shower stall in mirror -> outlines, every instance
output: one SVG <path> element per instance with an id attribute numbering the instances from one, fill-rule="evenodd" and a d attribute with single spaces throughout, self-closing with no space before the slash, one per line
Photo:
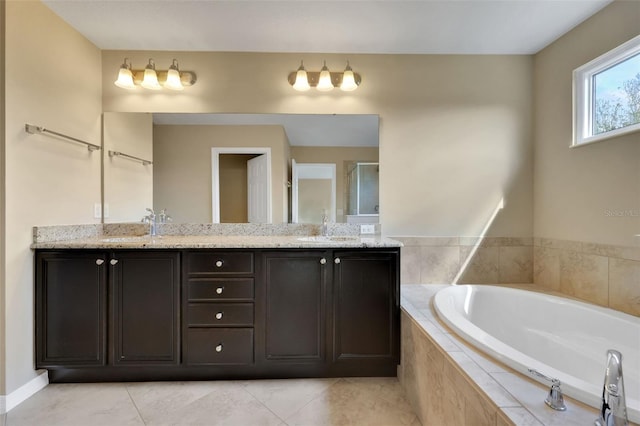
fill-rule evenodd
<path id="1" fill-rule="evenodd" d="M 347 223 L 377 223 L 379 216 L 379 163 L 375 162 L 350 162 L 347 168 L 347 186 L 348 190 L 347 203 Z"/>

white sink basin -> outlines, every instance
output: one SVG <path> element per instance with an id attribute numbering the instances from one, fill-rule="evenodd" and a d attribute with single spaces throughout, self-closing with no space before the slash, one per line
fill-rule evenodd
<path id="1" fill-rule="evenodd" d="M 310 242 L 320 243 L 331 242 L 349 242 L 358 240 L 358 236 L 309 236 L 305 237 L 299 237 L 298 239 L 299 241 Z"/>

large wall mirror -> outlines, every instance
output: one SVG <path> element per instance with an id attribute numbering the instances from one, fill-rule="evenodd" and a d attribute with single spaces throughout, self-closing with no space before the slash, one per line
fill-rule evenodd
<path id="1" fill-rule="evenodd" d="M 145 213 L 145 208 L 151 206 L 158 211 L 164 208 L 176 223 L 198 223 L 217 222 L 228 223 L 261 222 L 280 223 L 291 222 L 294 216 L 292 209 L 293 187 L 292 165 L 335 164 L 335 202 L 327 214 L 338 222 L 377 222 L 378 197 L 377 190 L 378 166 L 379 116 L 374 114 L 341 115 L 295 114 L 205 114 L 183 113 L 112 113 L 104 113 L 104 222 L 138 221 Z M 325 209 L 309 207 L 321 204 L 320 198 L 325 197 L 316 182 L 298 182 L 302 201 L 307 211 L 299 222 L 319 223 Z M 152 165 L 129 158 L 105 155 L 110 151 L 117 151 L 145 160 L 152 160 Z M 375 171 L 358 180 L 358 169 L 370 165 Z M 361 213 L 352 206 L 375 206 Z"/>

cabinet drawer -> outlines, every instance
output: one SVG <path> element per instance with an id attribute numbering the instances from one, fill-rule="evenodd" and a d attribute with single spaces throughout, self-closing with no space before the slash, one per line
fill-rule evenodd
<path id="1" fill-rule="evenodd" d="M 187 321 L 189 326 L 245 326 L 252 327 L 254 319 L 254 307 L 253 303 L 201 303 L 197 304 L 189 304 L 187 311 Z"/>
<path id="2" fill-rule="evenodd" d="M 203 364 L 252 364 L 254 360 L 253 337 L 253 328 L 227 328 L 223 329 L 213 328 L 195 328 L 187 330 L 187 350 L 186 361 L 188 365 Z"/>
<path id="3" fill-rule="evenodd" d="M 191 275 L 206 274 L 253 274 L 254 270 L 254 257 L 252 252 L 227 252 L 209 251 L 207 252 L 191 252 L 187 254 L 187 273 Z"/>
<path id="4" fill-rule="evenodd" d="M 187 284 L 187 295 L 189 301 L 198 300 L 220 301 L 237 300 L 253 300 L 254 296 L 254 278 L 228 278 L 226 279 L 190 279 Z"/>

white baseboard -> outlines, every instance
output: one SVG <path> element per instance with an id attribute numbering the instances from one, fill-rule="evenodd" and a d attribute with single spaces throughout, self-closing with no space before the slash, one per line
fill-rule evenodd
<path id="1" fill-rule="evenodd" d="M 48 375 L 46 369 L 33 379 L 14 391 L 7 395 L 0 395 L 0 414 L 6 413 L 34 394 L 48 385 L 49 383 Z"/>

